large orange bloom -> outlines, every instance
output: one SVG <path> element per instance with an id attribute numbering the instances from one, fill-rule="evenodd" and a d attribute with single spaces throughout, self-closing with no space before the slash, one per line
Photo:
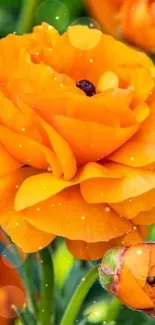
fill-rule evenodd
<path id="1" fill-rule="evenodd" d="M 155 40 L 154 36 L 155 32 L 155 4 L 154 0 L 92 0 L 85 0 L 86 5 L 90 11 L 91 15 L 95 17 L 96 19 L 105 30 L 116 37 L 123 37 L 136 45 L 141 47 L 151 52 L 155 52 Z"/>
<path id="2" fill-rule="evenodd" d="M 141 242 L 146 234 L 146 226 L 155 222 L 154 208 L 155 174 L 153 168 L 155 160 L 155 140 L 154 135 L 155 115 L 154 92 L 154 67 L 152 61 L 144 54 L 132 49 L 97 30 L 92 30 L 82 26 L 71 27 L 61 37 L 52 26 L 45 24 L 34 28 L 33 34 L 21 36 L 10 35 L 0 41 L 0 176 L 0 225 L 11 236 L 12 240 L 26 252 L 34 252 L 49 244 L 57 235 L 67 239 L 66 243 L 70 251 L 77 257 L 88 259 L 98 259 L 110 247 L 122 242 L 128 245 Z M 84 91 L 78 87 L 80 80 L 87 80 Z M 93 97 L 86 96 L 88 86 L 93 87 Z"/>
<path id="3" fill-rule="evenodd" d="M 13 321 L 16 316 L 12 308 L 12 304 L 18 306 L 22 308 L 24 304 L 25 300 L 25 298 L 24 289 L 17 271 L 5 257 L 0 256 L 0 324 L 3 325 L 9 325 L 13 324 Z M 0 233 L 0 240 L 4 242 L 6 244 L 8 244 L 4 238 L 1 232 Z"/>
<path id="4" fill-rule="evenodd" d="M 155 317 L 155 313 L 154 309 L 155 303 L 155 243 L 146 243 L 134 246 L 128 247 L 117 247 L 112 249 L 106 253 L 99 268 L 99 271 L 101 283 L 106 289 L 110 291 L 116 295 L 127 305 L 132 308 L 136 309 L 140 309 L 154 317 Z"/>

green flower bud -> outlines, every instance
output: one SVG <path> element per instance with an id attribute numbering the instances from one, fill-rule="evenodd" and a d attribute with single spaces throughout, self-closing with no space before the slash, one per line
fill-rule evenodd
<path id="1" fill-rule="evenodd" d="M 99 267 L 99 275 L 101 286 L 105 288 L 106 290 L 111 292 L 115 294 L 117 293 L 119 284 L 119 277 L 121 266 L 122 268 L 124 254 L 126 250 L 126 247 L 124 247 L 118 246 L 120 247 L 115 247 L 106 252 Z"/>
<path id="2" fill-rule="evenodd" d="M 109 308 L 109 302 L 107 301 L 103 301 L 94 304 L 90 306 L 84 311 L 84 315 L 87 319 L 88 322 L 93 324 L 97 324 L 102 322 L 106 320 L 108 314 Z"/>

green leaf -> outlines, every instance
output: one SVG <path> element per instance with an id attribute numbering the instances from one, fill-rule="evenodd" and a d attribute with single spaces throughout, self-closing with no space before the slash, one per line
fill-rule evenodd
<path id="1" fill-rule="evenodd" d="M 22 2 L 22 0 L 0 0 L 0 7 L 7 8 L 8 9 L 15 8 L 20 6 Z"/>
<path id="2" fill-rule="evenodd" d="M 154 319 L 144 314 L 143 312 L 139 311 L 135 311 L 124 306 L 122 306 L 121 311 L 120 313 L 116 324 L 119 325 L 154 325 Z"/>
<path id="3" fill-rule="evenodd" d="M 53 255 L 54 270 L 55 276 L 55 280 L 57 284 L 60 288 L 62 288 L 67 277 L 73 265 L 74 261 L 75 260 L 73 256 L 68 250 L 64 241 L 61 241 Z"/>
<path id="4" fill-rule="evenodd" d="M 38 8 L 36 14 L 36 22 L 37 24 L 41 24 L 42 22 L 46 22 L 53 26 L 61 32 L 65 30 L 67 27 L 69 23 L 69 12 L 67 7 L 62 1 L 56 0 L 45 0 Z"/>

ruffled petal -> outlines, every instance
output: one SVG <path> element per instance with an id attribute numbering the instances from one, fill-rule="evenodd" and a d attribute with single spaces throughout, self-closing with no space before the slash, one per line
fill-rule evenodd
<path id="1" fill-rule="evenodd" d="M 58 115 L 52 116 L 52 124 L 58 133 L 66 140 L 73 152 L 79 165 L 82 165 L 90 161 L 94 161 L 99 160 L 105 157 L 115 150 L 127 141 L 139 128 L 139 124 L 124 128 L 118 127 L 112 127 L 91 122 L 83 121 Z"/>
<path id="2" fill-rule="evenodd" d="M 59 165 L 61 166 L 62 174 L 63 174 L 65 179 L 69 179 L 73 177 L 76 171 L 76 163 L 75 158 L 67 142 L 55 131 L 53 127 L 44 121 L 41 117 L 36 114 L 36 112 L 18 97 L 12 95 L 13 99 L 13 100 L 22 112 L 24 116 L 24 118 L 28 116 L 30 116 L 32 125 L 34 128 L 36 124 L 37 125 L 37 129 L 40 135 L 41 139 L 38 144 L 44 145 L 48 147 L 46 151 L 46 149 L 43 151 L 48 152 L 50 148 L 51 149 L 51 153 L 53 156 L 53 158 L 55 154 L 55 161 L 58 161 L 58 166 L 55 166 L 54 170 L 54 173 L 59 171 L 60 168 Z M 28 139 L 29 141 L 34 138 L 28 135 Z M 24 132 L 25 137 L 27 135 L 26 132 Z M 24 131 L 28 131 L 25 127 Z M 23 133 L 20 129 L 20 134 Z M 49 110 L 48 113 L 49 115 Z"/>
<path id="3" fill-rule="evenodd" d="M 136 217 L 132 219 L 132 222 L 136 225 L 150 225 L 155 223 L 155 207 L 154 209 L 150 211 L 146 211 L 139 213 Z"/>
<path id="4" fill-rule="evenodd" d="M 155 145 L 154 147 L 155 139 L 154 131 L 155 125 L 155 104 L 153 103 L 150 108 L 151 108 L 150 114 L 138 132 L 132 138 L 113 154 L 110 157 L 111 160 L 130 166 L 135 167 L 143 167 L 151 164 L 155 162 Z"/>
<path id="5" fill-rule="evenodd" d="M 143 243 L 144 239 L 143 237 L 143 233 L 140 228 L 141 227 L 133 226 L 133 228 L 129 232 L 119 239 L 117 239 L 117 245 L 129 246 L 138 244 Z"/>
<path id="6" fill-rule="evenodd" d="M 83 167 L 78 169 L 76 176 L 70 181 L 64 181 L 66 180 L 56 178 L 53 174 L 49 173 L 43 173 L 35 175 L 29 177 L 23 182 L 18 191 L 15 200 L 15 208 L 18 212 L 18 210 L 22 210 L 28 207 L 45 200 L 58 193 L 64 189 L 80 183 L 86 180 L 93 178 L 114 178 L 118 179 L 124 177 L 124 171 L 125 167 L 115 169 L 115 164 L 111 164 L 103 166 L 96 163 L 89 163 Z M 35 191 L 35 196 L 33 195 Z M 37 183 L 37 188 L 36 186 Z"/>
<path id="7" fill-rule="evenodd" d="M 120 217 L 111 210 L 104 204 L 89 204 L 85 202 L 80 193 L 79 185 L 65 189 L 56 195 L 55 195 L 49 199 L 26 209 L 22 211 L 26 220 L 34 226 L 43 231 L 54 234 L 60 236 L 75 240 L 80 240 L 88 242 L 108 241 L 113 238 L 118 237 L 124 234 L 130 230 L 133 226 L 128 221 Z"/>
<path id="8" fill-rule="evenodd" d="M 124 173 L 124 177 L 117 179 L 105 179 L 101 178 L 95 179 L 90 179 L 85 181 L 81 183 L 81 192 L 85 200 L 90 203 L 99 203 L 103 202 L 110 203 L 117 203 L 128 199 L 133 198 L 142 194 L 150 191 L 150 190 L 155 188 L 155 175 L 154 171 L 150 170 L 150 171 L 131 168 L 115 164 L 116 171 L 123 168 Z M 109 163 L 109 168 L 111 166 Z M 117 205 L 116 208 L 117 211 Z M 115 205 L 114 208 L 115 210 Z"/>
<path id="9" fill-rule="evenodd" d="M 133 85 L 135 90 L 136 96 L 140 99 L 146 101 L 150 93 L 154 87 L 154 79 L 152 75 L 150 70 L 140 65 L 131 65 L 133 64 L 123 65 L 123 64 L 117 68 L 117 73 L 120 79 L 120 84 L 123 86 L 129 86 Z"/>
<path id="10" fill-rule="evenodd" d="M 0 225 L 4 230 L 18 246 L 22 248 L 22 250 L 28 253 L 35 252 L 40 248 L 46 246 L 56 237 L 51 234 L 47 233 L 47 234 L 39 230 L 32 226 L 24 219 L 24 215 L 20 212 L 16 212 L 14 209 L 14 198 L 19 186 L 23 182 L 25 178 L 30 176 L 33 174 L 37 173 L 37 171 L 31 168 L 22 168 L 5 177 L 0 180 Z M 31 239 L 33 240 L 28 240 L 28 238 Z"/>
<path id="11" fill-rule="evenodd" d="M 154 198 L 155 196 L 155 189 L 152 189 L 152 190 L 145 193 L 139 196 L 130 198 L 130 199 L 117 203 L 112 204 L 110 205 L 114 211 L 128 219 L 131 219 L 137 216 L 140 212 L 144 212 L 152 210 L 155 206 Z"/>
<path id="12" fill-rule="evenodd" d="M 13 203 L 12 206 L 10 205 L 7 210 L 0 214 L 0 220 L 1 226 L 5 232 L 9 235 L 14 243 L 18 246 L 26 253 L 31 253 L 36 252 L 41 249 L 47 246 L 52 242 L 55 237 L 54 235 L 40 231 L 36 228 L 31 225 L 24 219 L 24 215 L 20 212 L 16 212 L 13 208 Z"/>
<path id="13" fill-rule="evenodd" d="M 51 166 L 56 176 L 60 177 L 62 175 L 62 171 L 58 160 L 54 153 L 48 148 L 34 140 L 26 137 L 26 136 L 16 133 L 5 127 L 1 125 L 0 126 L 0 141 L 13 157 L 21 163 L 24 164 L 28 164 L 34 167 L 39 168 L 47 168 Z"/>
<path id="14" fill-rule="evenodd" d="M 67 239 L 66 242 L 67 247 L 68 249 L 76 258 L 84 260 L 96 260 L 102 258 L 105 253 L 108 250 L 114 246 L 114 241 L 104 242 L 91 243 L 87 243 L 83 241 L 77 240 L 71 240 Z"/>
<path id="15" fill-rule="evenodd" d="M 0 177 L 3 177 L 13 172 L 20 167 L 21 164 L 15 160 L 5 148 L 0 144 L 0 167 L 1 165 L 0 172 Z"/>
<path id="16" fill-rule="evenodd" d="M 122 43 L 117 41 L 110 36 L 102 34 L 99 30 L 92 30 L 85 26 L 73 26 L 68 28 L 67 32 L 63 34 L 59 40 L 53 47 L 50 65 L 60 73 L 64 73 L 70 76 L 77 81 L 83 79 L 87 79 L 92 81 L 95 85 L 99 78 L 104 71 L 109 70 L 115 71 L 115 69 L 118 65 L 125 64 L 140 64 L 143 66 L 153 66 L 151 60 L 143 53 L 138 52 Z"/>

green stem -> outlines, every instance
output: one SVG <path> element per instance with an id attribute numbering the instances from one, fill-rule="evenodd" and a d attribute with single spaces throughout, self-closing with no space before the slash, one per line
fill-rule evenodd
<path id="1" fill-rule="evenodd" d="M 40 303 L 39 320 L 39 324 L 42 325 L 51 325 L 53 321 L 53 311 L 54 291 L 54 275 L 53 264 L 50 251 L 48 247 L 39 252 L 40 261 L 41 277 L 41 294 Z"/>
<path id="2" fill-rule="evenodd" d="M 36 316 L 37 314 L 36 294 L 36 292 L 32 275 L 33 273 L 32 267 L 33 265 L 33 254 L 29 254 L 26 260 L 23 265 L 25 273 L 24 283 L 27 296 L 28 303 L 28 307 L 32 314 Z"/>
<path id="3" fill-rule="evenodd" d="M 23 313 L 21 309 L 16 306 L 12 305 L 12 308 L 15 312 L 18 317 L 22 323 L 24 325 L 29 325 L 26 315 Z"/>
<path id="4" fill-rule="evenodd" d="M 117 320 L 118 316 L 119 316 L 120 310 L 122 306 L 122 304 L 120 300 L 116 297 L 114 297 L 111 302 L 110 304 L 109 302 L 108 315 L 106 319 L 106 322 L 114 321 Z"/>
<path id="5" fill-rule="evenodd" d="M 35 319 L 34 319 L 32 314 L 27 310 L 22 310 L 18 307 L 13 305 L 12 308 L 15 312 L 19 319 L 23 325 L 37 325 Z"/>
<path id="6" fill-rule="evenodd" d="M 41 1 L 42 0 L 23 0 L 22 6 L 19 18 L 16 26 L 16 30 L 15 30 L 17 34 L 21 34 L 30 32 L 31 31 L 34 24 L 34 18 L 36 11 L 36 9 Z"/>
<path id="7" fill-rule="evenodd" d="M 98 266 L 96 266 L 90 271 L 89 271 L 87 275 L 82 279 L 73 296 L 70 302 L 62 319 L 60 325 L 73 325 L 76 319 L 77 315 L 84 300 L 89 290 L 93 284 L 98 278 Z"/>

